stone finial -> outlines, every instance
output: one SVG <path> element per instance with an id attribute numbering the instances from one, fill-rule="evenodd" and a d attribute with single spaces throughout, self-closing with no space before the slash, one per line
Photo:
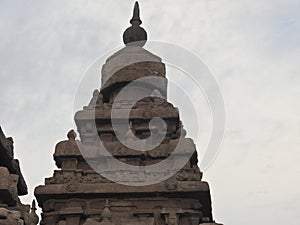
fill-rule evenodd
<path id="1" fill-rule="evenodd" d="M 32 201 L 31 210 L 33 210 L 35 213 L 36 209 L 37 211 L 36 204 L 35 200 Z"/>
<path id="2" fill-rule="evenodd" d="M 100 93 L 98 89 L 95 89 L 93 92 L 93 97 L 98 97 L 98 96 Z"/>
<path id="3" fill-rule="evenodd" d="M 102 106 L 103 104 L 103 95 L 101 94 L 100 93 L 98 98 L 97 99 L 97 103 L 96 101 L 97 105 L 98 106 Z"/>
<path id="4" fill-rule="evenodd" d="M 107 198 L 106 200 L 102 214 L 102 217 L 105 218 L 109 218 L 110 219 L 111 218 L 111 214 L 110 209 L 109 201 Z"/>
<path id="5" fill-rule="evenodd" d="M 129 122 L 128 130 L 125 135 L 125 140 L 128 141 L 134 141 L 134 138 L 133 138 L 132 134 L 135 135 L 135 131 L 133 127 L 132 121 Z"/>
<path id="6" fill-rule="evenodd" d="M 136 0 L 134 7 L 133 16 L 130 22 L 132 25 L 132 26 L 126 29 L 123 35 L 123 41 L 125 45 L 136 46 L 144 46 L 147 40 L 147 32 L 141 27 L 139 26 L 143 23 L 142 22 L 140 18 L 140 11 L 138 2 Z"/>
<path id="7" fill-rule="evenodd" d="M 39 218 L 37 214 L 36 213 L 37 207 L 36 209 L 36 204 L 35 200 L 33 200 L 30 213 L 29 217 L 30 223 L 30 225 L 37 225 L 39 222 Z"/>
<path id="8" fill-rule="evenodd" d="M 75 140 L 75 139 L 77 135 L 76 133 L 73 129 L 69 131 L 67 135 L 67 138 L 70 140 Z"/>
<path id="9" fill-rule="evenodd" d="M 103 105 L 103 98 L 102 93 L 101 95 L 98 89 L 95 89 L 93 92 L 93 96 L 90 102 L 87 107 L 84 107 L 84 109 L 95 109 L 97 106 L 100 107 Z"/>
<path id="10" fill-rule="evenodd" d="M 142 21 L 140 19 L 140 13 L 139 4 L 136 0 L 134 7 L 133 16 L 131 20 L 130 21 L 131 24 L 134 25 L 138 25 L 142 24 Z"/>
<path id="11" fill-rule="evenodd" d="M 103 219 L 102 220 L 100 224 L 101 225 L 113 225 L 112 221 L 111 220 L 112 215 L 111 214 L 109 201 L 107 200 L 106 200 L 103 211 L 102 211 L 101 215 Z"/>

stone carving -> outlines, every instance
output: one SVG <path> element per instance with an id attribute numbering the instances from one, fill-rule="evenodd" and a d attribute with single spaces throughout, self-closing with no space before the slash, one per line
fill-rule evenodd
<path id="1" fill-rule="evenodd" d="M 68 139 L 71 140 L 75 141 L 76 136 L 77 136 L 74 130 L 70 130 L 67 135 Z"/>
<path id="2" fill-rule="evenodd" d="M 176 179 L 180 181 L 194 181 L 201 180 L 202 176 L 202 174 L 196 167 L 196 169 L 189 171 L 189 169 L 183 169 L 179 171 L 176 175 Z"/>
<path id="3" fill-rule="evenodd" d="M 91 100 L 89 104 L 87 104 L 89 105 L 83 108 L 86 109 L 92 110 L 96 108 L 101 108 L 103 105 L 103 98 L 102 93 L 101 95 L 97 89 L 95 90 L 94 90 L 92 99 Z"/>
<path id="4" fill-rule="evenodd" d="M 36 210 L 37 210 L 35 201 L 33 200 L 30 214 L 29 215 L 30 225 L 34 225 L 38 224 L 39 220 L 39 218 L 37 214 L 36 215 Z"/>
<path id="5" fill-rule="evenodd" d="M 164 104 L 166 102 L 164 98 L 158 89 L 154 89 L 150 96 L 154 98 L 153 99 L 154 104 L 159 106 Z"/>
<path id="6" fill-rule="evenodd" d="M 178 215 L 174 214 L 176 213 L 171 213 L 167 218 L 167 224 L 170 225 L 178 225 L 179 224 L 179 220 Z"/>
<path id="7" fill-rule="evenodd" d="M 125 140 L 128 141 L 134 141 L 133 137 L 131 135 L 132 132 L 134 136 L 135 135 L 135 131 L 132 125 L 132 122 L 130 122 L 129 125 L 128 130 L 125 136 Z"/>
<path id="8" fill-rule="evenodd" d="M 99 225 L 114 225 L 114 223 L 112 223 L 111 218 L 112 217 L 110 209 L 109 201 L 107 199 L 103 210 L 101 214 L 102 218 L 101 224 L 100 222 Z"/>
<path id="9" fill-rule="evenodd" d="M 127 46 L 108 58 L 102 69 L 102 83 L 99 91 L 95 90 L 92 98 L 88 105 L 74 115 L 80 141 L 76 139 L 76 134 L 73 129 L 67 134 L 68 140 L 59 142 L 55 148 L 54 159 L 59 170 L 55 171 L 53 176 L 45 180 L 45 184 L 36 188 L 35 195 L 43 211 L 41 225 L 113 225 L 142 225 L 146 224 L 157 225 L 199 225 L 199 223 L 213 223 L 210 193 L 208 184 L 202 180 L 202 173 L 197 165 L 197 159 L 196 148 L 193 140 L 185 137 L 186 133 L 180 120 L 178 109 L 167 101 L 167 83 L 165 66 L 160 57 L 156 56 L 143 48 L 143 44 L 146 40 L 145 34 L 140 26 L 139 6 L 135 3 L 134 14 L 131 22 L 132 26 L 124 32 L 124 41 Z M 111 123 L 112 105 L 116 103 L 121 123 L 129 118 L 123 118 L 124 110 L 129 108 L 135 91 L 141 93 L 147 93 L 148 97 L 136 102 L 130 111 L 128 129 L 125 137 L 126 141 L 134 141 L 134 137 L 147 140 L 146 144 L 153 144 L 154 140 L 162 134 L 162 129 L 154 124 L 149 127 L 149 122 L 155 117 L 161 117 L 166 122 L 166 132 L 160 145 L 148 151 L 137 151 L 129 148 L 122 143 L 118 139 Z M 116 97 L 122 88 L 134 80 L 149 76 L 156 76 L 161 78 L 161 82 L 149 85 L 143 89 L 139 86 L 134 88 L 134 92 L 128 92 L 122 101 L 115 102 Z M 168 158 L 177 146 L 179 149 L 164 170 L 147 171 L 143 166 L 156 164 Z M 149 178 L 153 179 L 160 176 L 171 175 L 168 179 L 159 183 L 144 186 L 124 185 L 117 182 L 127 183 L 130 175 L 130 181 L 139 184 Z M 139 170 L 135 171 L 115 169 L 112 162 L 113 157 L 125 164 L 136 166 Z M 99 138 L 111 156 L 100 152 L 98 143 Z M 104 177 L 108 174 L 115 178 L 115 183 Z M 102 173 L 98 175 L 93 168 L 100 168 Z M 135 41 L 142 41 L 141 45 L 130 45 Z M 185 162 L 182 169 L 177 166 L 181 161 Z M 188 153 L 194 153 L 192 157 L 187 158 Z M 136 62 L 137 58 L 143 62 Z M 180 136 L 184 139 L 179 142 Z M 81 155 L 83 151 L 85 158 Z M 151 138 L 147 138 L 152 134 Z"/>
<path id="10" fill-rule="evenodd" d="M 71 181 L 67 184 L 66 189 L 67 192 L 76 192 L 74 191 L 78 190 L 79 186 L 77 181 L 75 179 L 71 179 Z"/>

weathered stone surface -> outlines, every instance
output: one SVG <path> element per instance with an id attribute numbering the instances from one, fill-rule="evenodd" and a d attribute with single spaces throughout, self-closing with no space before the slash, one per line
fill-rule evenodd
<path id="1" fill-rule="evenodd" d="M 1 195 L 0 203 L 5 204 L 6 204 L 9 206 L 14 206 L 17 204 L 18 196 L 17 189 L 18 175 L 12 174 L 11 175 L 6 167 L 0 167 L 0 197 Z"/>
<path id="2" fill-rule="evenodd" d="M 6 138 L 0 127 L 0 225 L 38 225 L 39 219 L 35 212 L 36 209 L 32 210 L 30 214 L 30 205 L 24 205 L 20 202 L 19 195 L 23 195 L 27 194 L 27 187 L 24 179 L 21 172 L 18 160 L 14 159 L 13 144 L 13 138 Z"/>
<path id="3" fill-rule="evenodd" d="M 11 138 L 6 138 L 0 126 L 0 166 L 6 167 L 9 171 L 10 173 L 18 175 L 18 183 L 17 181 L 18 193 L 20 195 L 25 195 L 28 193 L 26 184 L 23 176 L 20 169 L 19 162 L 17 159 L 14 159 L 13 144 L 13 139 Z"/>
<path id="4" fill-rule="evenodd" d="M 105 89 L 112 85 L 123 82 L 129 82 L 142 77 L 147 76 L 154 76 L 165 77 L 165 65 L 161 62 L 161 58 L 153 54 L 141 47 L 125 47 L 107 59 L 106 63 L 102 66 L 102 86 L 100 90 L 105 93 Z M 158 88 L 165 93 L 167 89 L 165 82 Z M 125 75 L 125 71 L 128 76 L 127 78 Z M 108 89 L 107 91 L 112 91 Z"/>
<path id="5" fill-rule="evenodd" d="M 21 217 L 21 212 L 0 208 L 0 225 L 25 225 L 25 224 Z"/>
<path id="6" fill-rule="evenodd" d="M 8 209 L 4 208 L 0 208 L 0 220 L 7 219 L 9 211 Z"/>

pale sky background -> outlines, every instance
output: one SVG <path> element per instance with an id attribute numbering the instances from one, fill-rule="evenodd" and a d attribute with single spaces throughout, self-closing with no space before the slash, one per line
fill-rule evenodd
<path id="1" fill-rule="evenodd" d="M 142 21 L 150 40 L 162 41 L 176 44 L 190 50 L 204 60 L 211 69 L 223 93 L 226 106 L 226 132 L 220 153 L 210 168 L 205 171 L 204 179 L 210 182 L 213 204 L 213 213 L 216 221 L 229 225 L 276 224 L 298 225 L 300 212 L 300 149 L 300 104 L 300 73 L 300 2 L 296 0 L 262 0 L 258 1 L 200 0 L 181 1 L 177 0 L 140 0 Z M 26 204 L 32 201 L 34 187 L 43 183 L 45 177 L 50 177 L 55 167 L 52 157 L 55 144 L 66 137 L 66 133 L 73 128 L 73 104 L 77 89 L 85 72 L 94 61 L 105 53 L 122 45 L 121 34 L 128 27 L 134 1 L 124 0 L 104 1 L 100 0 L 90 1 L 1 1 L 0 1 L 0 124 L 6 135 L 15 138 L 15 155 L 21 162 L 21 167 L 29 188 L 30 194 L 22 199 Z M 168 73 L 168 78 L 172 80 L 172 75 Z"/>

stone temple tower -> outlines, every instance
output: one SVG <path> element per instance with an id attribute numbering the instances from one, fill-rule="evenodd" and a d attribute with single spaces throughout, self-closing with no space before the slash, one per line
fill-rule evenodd
<path id="1" fill-rule="evenodd" d="M 57 144 L 55 148 L 54 159 L 59 170 L 54 171 L 53 177 L 45 179 L 45 184 L 36 188 L 35 195 L 42 210 L 42 225 L 186 225 L 215 224 L 213 220 L 209 187 L 207 182 L 202 181 L 202 174 L 197 165 L 197 154 L 195 146 L 192 140 L 185 137 L 185 132 L 181 123 L 178 109 L 167 101 L 167 83 L 165 66 L 160 57 L 153 54 L 143 48 L 147 40 L 147 33 L 141 26 L 138 3 L 135 3 L 133 18 L 129 21 L 132 25 L 123 33 L 123 39 L 126 46 L 108 58 L 102 68 L 101 87 L 93 92 L 93 96 L 89 104 L 75 114 L 75 120 L 80 139 L 76 140 L 76 134 L 72 129 L 67 135 L 68 139 Z"/>

